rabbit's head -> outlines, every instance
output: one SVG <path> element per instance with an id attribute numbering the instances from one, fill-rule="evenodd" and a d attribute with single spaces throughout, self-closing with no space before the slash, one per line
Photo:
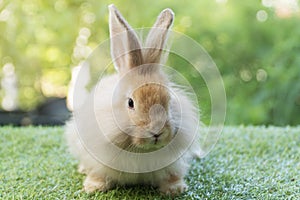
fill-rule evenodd
<path id="1" fill-rule="evenodd" d="M 115 117 L 122 134 L 118 134 L 112 141 L 123 148 L 130 150 L 138 149 L 143 150 L 147 150 L 160 148 L 170 142 L 175 133 L 170 114 L 170 106 L 172 97 L 172 93 L 169 91 L 168 80 L 160 68 L 163 50 L 165 46 L 169 30 L 173 22 L 174 16 L 172 10 L 168 9 L 163 10 L 158 17 L 154 25 L 150 30 L 144 45 L 142 46 L 140 41 L 135 32 L 121 15 L 114 5 L 109 5 L 110 14 L 109 19 L 110 32 L 111 52 L 114 65 L 119 75 L 119 79 L 114 90 L 113 101 L 112 105 Z"/>

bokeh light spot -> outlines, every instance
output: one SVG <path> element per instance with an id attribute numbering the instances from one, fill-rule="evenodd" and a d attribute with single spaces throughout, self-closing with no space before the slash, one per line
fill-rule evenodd
<path id="1" fill-rule="evenodd" d="M 261 22 L 265 22 L 268 18 L 268 13 L 264 10 L 259 10 L 256 15 L 257 20 Z"/>

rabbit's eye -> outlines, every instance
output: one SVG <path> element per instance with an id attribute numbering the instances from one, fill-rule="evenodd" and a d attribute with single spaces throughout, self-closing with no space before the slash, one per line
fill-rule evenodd
<path id="1" fill-rule="evenodd" d="M 128 100 L 128 104 L 129 108 L 133 109 L 134 107 L 134 102 L 130 97 Z"/>

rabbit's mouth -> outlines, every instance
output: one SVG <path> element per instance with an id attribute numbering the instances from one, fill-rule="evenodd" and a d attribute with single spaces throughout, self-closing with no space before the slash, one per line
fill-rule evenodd
<path id="1" fill-rule="evenodd" d="M 133 145 L 139 149 L 146 150 L 147 152 L 150 151 L 154 151 L 162 148 L 168 144 L 171 140 L 172 138 L 171 134 L 169 130 L 165 130 L 163 131 L 158 133 L 150 132 L 150 131 L 145 134 L 149 136 L 149 137 L 140 138 L 138 137 L 132 137 L 132 141 Z"/>
<path id="2" fill-rule="evenodd" d="M 162 129 L 158 130 L 159 129 L 149 128 L 143 128 L 135 126 L 133 126 L 127 127 L 126 131 L 123 131 L 122 134 L 119 134 L 113 138 L 111 138 L 111 140 L 114 144 L 123 149 L 130 152 L 139 152 L 143 153 L 147 152 L 151 152 L 162 148 L 169 144 L 172 139 L 174 135 L 174 130 L 173 132 L 169 124 L 167 123 Z"/>
<path id="3" fill-rule="evenodd" d="M 158 140 L 155 140 L 150 143 L 146 143 L 141 145 L 135 145 L 136 149 L 135 150 L 136 152 L 145 153 L 152 152 L 160 149 L 166 146 L 167 144 Z"/>

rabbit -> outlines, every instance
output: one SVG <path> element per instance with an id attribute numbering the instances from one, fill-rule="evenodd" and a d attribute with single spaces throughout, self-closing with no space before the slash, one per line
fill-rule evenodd
<path id="1" fill-rule="evenodd" d="M 66 123 L 65 132 L 66 140 L 70 151 L 79 161 L 78 171 L 86 175 L 83 185 L 84 191 L 91 193 L 97 191 L 107 191 L 119 185 L 151 185 L 158 189 L 161 193 L 174 196 L 186 191 L 187 187 L 184 178 L 188 171 L 191 159 L 196 156 L 201 157 L 201 149 L 199 143 L 199 134 L 201 125 L 198 114 L 198 109 L 185 90 L 173 83 L 161 68 L 163 58 L 162 51 L 165 47 L 169 32 L 174 20 L 174 13 L 169 7 L 160 13 L 154 25 L 150 30 L 143 48 L 138 36 L 114 5 L 109 5 L 109 23 L 111 54 L 117 73 L 103 77 L 94 87 L 82 105 L 74 111 L 72 119 Z"/>

